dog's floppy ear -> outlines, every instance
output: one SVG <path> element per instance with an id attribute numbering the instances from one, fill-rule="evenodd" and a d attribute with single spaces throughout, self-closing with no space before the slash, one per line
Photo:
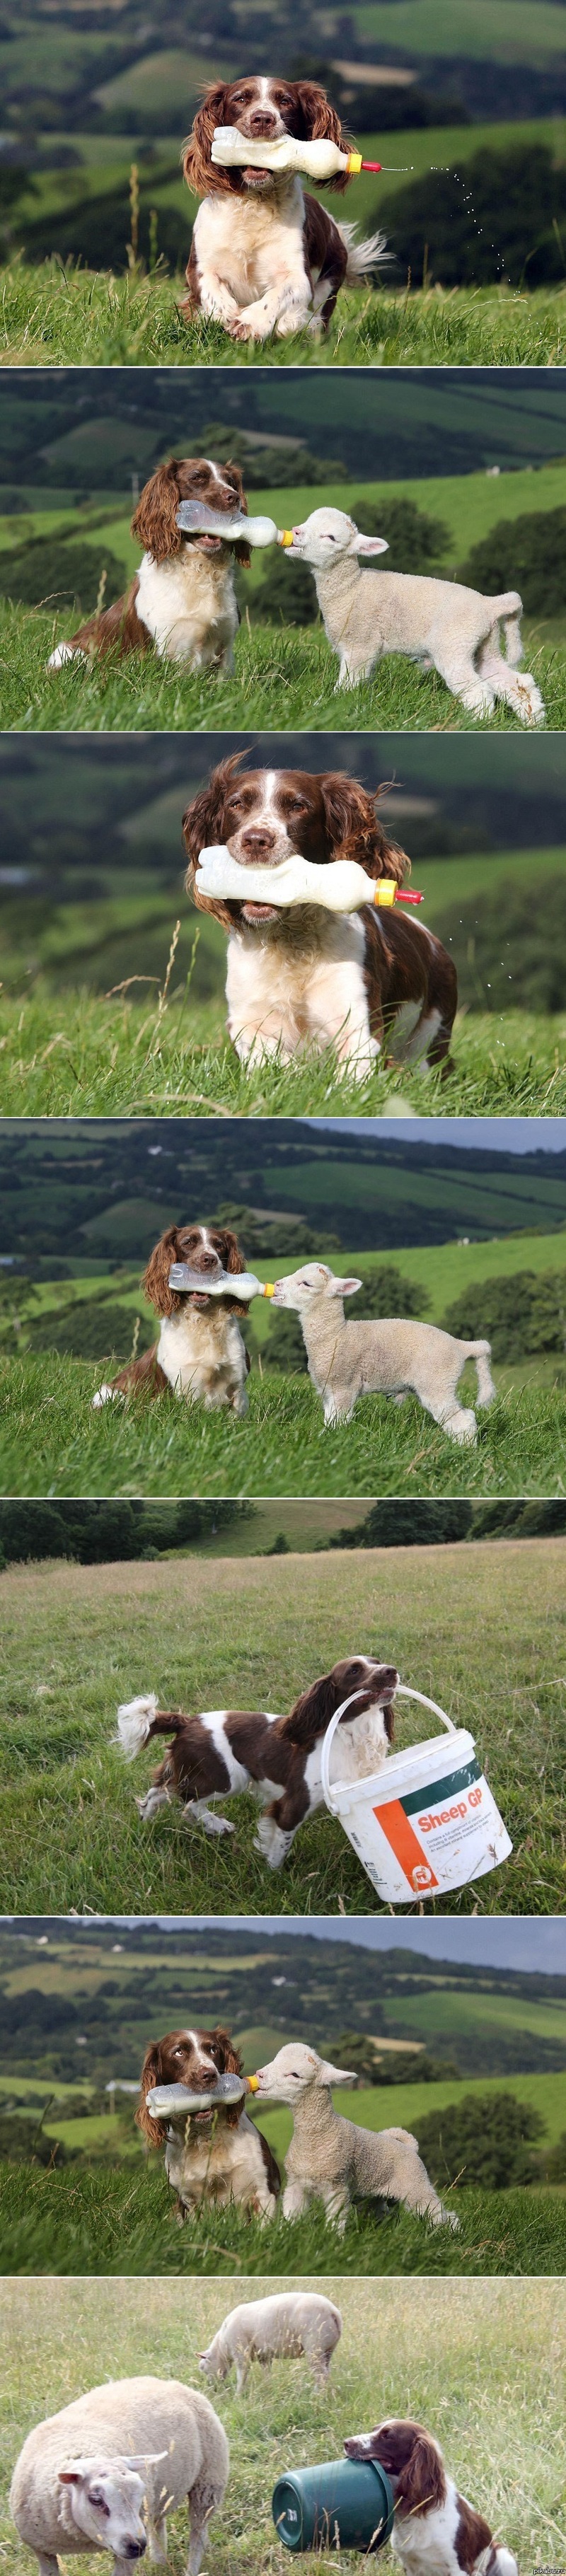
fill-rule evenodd
<path id="1" fill-rule="evenodd" d="M 333 141 L 340 149 L 349 150 L 349 145 L 343 133 L 338 115 L 330 104 L 322 87 L 313 80 L 303 79 L 294 84 L 298 103 L 299 119 L 302 123 L 302 139 L 314 140 L 325 139 Z M 349 183 L 347 172 L 339 172 L 326 184 L 342 193 Z"/>
<path id="2" fill-rule="evenodd" d="M 321 777 L 320 782 L 330 854 L 333 859 L 355 858 L 375 882 L 385 875 L 400 883 L 410 874 L 410 860 L 401 847 L 389 838 L 376 814 L 376 797 L 366 791 L 360 782 L 342 773 L 328 773 Z"/>
<path id="3" fill-rule="evenodd" d="M 245 492 L 243 478 L 240 468 L 232 459 L 227 459 L 225 470 L 229 473 L 237 485 L 237 500 L 241 513 L 245 516 L 249 515 L 247 498 Z M 245 540 L 241 539 L 234 547 L 234 555 L 237 562 L 244 568 L 249 568 L 251 561 L 251 556 L 249 548 Z"/>
<path id="4" fill-rule="evenodd" d="M 236 1276 L 245 1270 L 245 1261 L 238 1245 L 236 1236 L 231 1229 L 223 1229 L 226 1246 L 225 1268 L 228 1272 Z M 236 1315 L 247 1319 L 249 1315 L 249 1304 L 230 1299 L 230 1311 Z M 231 2067 L 228 2071 L 234 2071 Z"/>
<path id="5" fill-rule="evenodd" d="M 445 2497 L 446 2487 L 441 2458 L 435 2444 L 419 2426 L 416 2430 L 415 2440 L 409 2457 L 399 2476 L 397 2488 L 397 2506 L 404 2515 L 433 2509 L 442 2505 Z"/>
<path id="6" fill-rule="evenodd" d="M 156 2147 L 164 2143 L 166 2136 L 166 2128 L 163 2123 L 152 2118 L 147 2109 L 147 2095 L 160 2081 L 162 2074 L 162 2065 L 160 2043 L 153 2042 L 148 2045 L 142 2068 L 140 2099 L 135 2115 L 136 2124 L 152 2147 Z"/>
<path id="7" fill-rule="evenodd" d="M 138 537 L 145 551 L 149 552 L 156 563 L 160 564 L 181 548 L 181 532 L 175 523 L 180 500 L 178 460 L 171 458 L 160 466 L 144 487 L 131 523 L 131 533 Z"/>
<path id="8" fill-rule="evenodd" d="M 234 2047 L 229 2035 L 222 2026 L 216 2026 L 212 2035 L 214 2040 L 221 2046 L 223 2057 L 223 2065 L 221 2070 L 223 2073 L 240 2075 L 243 2070 L 243 2062 L 240 2054 Z M 242 2101 L 237 2101 L 232 2107 L 227 2109 L 224 2114 L 225 2124 L 237 2129 L 242 2113 Z"/>
<path id="9" fill-rule="evenodd" d="M 200 853 L 203 848 L 224 841 L 224 816 L 226 802 L 245 755 L 241 750 L 221 762 L 211 774 L 207 784 L 192 801 L 183 814 L 182 826 L 188 860 L 185 887 L 197 907 L 212 915 L 228 932 L 233 926 L 235 909 L 225 902 L 204 897 L 196 891 L 194 882 Z"/>
<path id="10" fill-rule="evenodd" d="M 182 1296 L 177 1292 L 170 1289 L 169 1282 L 169 1270 L 179 1257 L 178 1246 L 178 1230 L 175 1225 L 165 1231 L 152 1253 L 142 1280 L 142 1290 L 160 1315 L 167 1316 L 182 1309 Z"/>
<path id="11" fill-rule="evenodd" d="M 192 131 L 182 148 L 182 168 L 188 185 L 197 195 L 207 195 L 211 190 L 215 193 L 232 193 L 234 184 L 241 189 L 242 185 L 240 173 L 236 170 L 223 170 L 212 163 L 210 153 L 215 127 L 223 123 L 226 94 L 226 84 L 220 81 L 207 91 L 205 98 L 194 119 Z"/>

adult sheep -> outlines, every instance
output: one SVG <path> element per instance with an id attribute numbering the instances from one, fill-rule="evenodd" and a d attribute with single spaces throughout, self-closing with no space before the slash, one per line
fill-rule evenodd
<path id="1" fill-rule="evenodd" d="M 112 2552 L 112 2576 L 131 2576 L 131 2565 L 149 2550 L 151 2558 L 166 2556 L 166 2514 L 189 2498 L 190 2544 L 186 2576 L 199 2576 L 209 2518 L 223 2501 L 229 2466 L 229 2450 L 224 2430 L 208 2398 L 180 2382 L 146 2376 L 108 2382 L 91 2390 L 33 2428 L 26 2440 L 15 2467 L 10 2492 L 10 2507 L 20 2538 L 38 2558 L 37 2576 L 59 2576 L 59 2548 L 70 2554 L 98 2550 Z"/>

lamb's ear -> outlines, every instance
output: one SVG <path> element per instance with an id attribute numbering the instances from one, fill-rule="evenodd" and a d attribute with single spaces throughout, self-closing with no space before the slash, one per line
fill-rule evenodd
<path id="1" fill-rule="evenodd" d="M 162 2450 L 157 2454 L 152 2454 L 148 2452 L 143 2455 L 121 2454 L 122 2465 L 127 2469 L 141 2475 L 150 2467 L 158 2464 L 169 2457 L 168 2450 Z"/>
<path id="2" fill-rule="evenodd" d="M 328 1293 L 342 1298 L 357 1293 L 363 1285 L 362 1279 L 353 1276 L 348 1276 L 335 1279 L 329 1287 Z"/>
<path id="3" fill-rule="evenodd" d="M 388 543 L 385 539 L 374 536 L 365 536 L 358 530 L 355 542 L 352 546 L 351 551 L 357 554 L 370 555 L 379 555 L 389 550 Z"/>
<path id="4" fill-rule="evenodd" d="M 357 2079 L 355 2072 L 349 2071 L 333 2066 L 330 2061 L 320 2060 L 316 2080 L 318 2084 L 326 2087 L 330 2084 L 350 2088 L 356 2087 Z"/>

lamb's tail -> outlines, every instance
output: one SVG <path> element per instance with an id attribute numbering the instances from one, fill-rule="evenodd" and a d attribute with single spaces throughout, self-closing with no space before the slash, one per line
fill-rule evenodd
<path id="1" fill-rule="evenodd" d="M 391 260 L 392 255 L 387 249 L 385 235 L 378 231 L 362 240 L 357 240 L 355 224 L 344 221 L 337 226 L 347 251 L 348 258 L 344 283 L 352 285 L 359 283 L 368 275 L 375 266 L 384 264 Z"/>
<path id="2" fill-rule="evenodd" d="M 501 619 L 505 630 L 506 659 L 513 668 L 517 667 L 523 657 L 523 647 L 521 633 L 521 619 L 523 611 L 522 597 L 516 592 L 508 592 L 497 596 L 493 602 L 494 620 Z"/>
<path id="3" fill-rule="evenodd" d="M 119 1745 L 125 1759 L 132 1762 L 146 1742 L 155 1734 L 177 1735 L 183 1723 L 181 1715 L 159 1712 L 157 1697 L 152 1694 L 119 1706 L 117 1713 L 117 1732 L 113 1741 Z"/>
<path id="4" fill-rule="evenodd" d="M 488 1406 L 496 1397 L 496 1390 L 491 1371 L 491 1346 L 489 1342 L 485 1341 L 471 1341 L 466 1346 L 468 1356 L 476 1362 L 478 1386 L 477 1406 Z"/>

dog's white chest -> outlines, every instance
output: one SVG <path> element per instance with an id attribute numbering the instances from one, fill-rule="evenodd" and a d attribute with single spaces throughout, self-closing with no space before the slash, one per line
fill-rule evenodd
<path id="1" fill-rule="evenodd" d="M 219 1315 L 208 1317 L 188 1309 L 162 1320 L 158 1349 L 159 1363 L 176 1395 L 191 1400 L 221 1395 L 241 1383 L 245 1367 L 243 1345 L 235 1318 Z"/>
<path id="2" fill-rule="evenodd" d="M 281 281 L 304 281 L 303 233 L 304 203 L 300 182 L 296 177 L 285 187 L 264 198 L 221 194 L 204 198 L 195 221 L 193 240 L 199 269 L 216 273 L 242 307 Z"/>
<path id="3" fill-rule="evenodd" d="M 240 2200 L 252 2194 L 256 2177 L 253 2169 L 259 2153 L 255 2130 L 244 2114 L 235 2130 L 220 2121 L 217 2129 L 205 2134 L 194 2133 L 188 2146 L 181 2131 L 168 2139 L 165 2160 L 169 2181 L 187 2203 L 203 2197 L 225 2200 Z"/>
<path id="4" fill-rule="evenodd" d="M 226 986 L 230 1032 L 234 1040 L 264 1041 L 290 1055 L 302 1041 L 322 1046 L 336 1042 L 341 1034 L 369 1033 L 368 1006 L 364 973 L 365 935 L 363 924 L 355 917 L 317 916 L 320 927 L 313 938 L 312 915 L 303 932 L 296 913 L 292 925 L 262 938 L 260 932 L 237 932 L 229 941 Z"/>
<path id="5" fill-rule="evenodd" d="M 202 554 L 195 548 L 187 546 L 158 566 L 149 554 L 144 555 L 139 573 L 139 586 L 136 604 L 138 614 L 152 636 L 159 657 L 182 661 L 212 659 L 232 641 L 237 629 L 238 617 L 230 564 Z"/>

